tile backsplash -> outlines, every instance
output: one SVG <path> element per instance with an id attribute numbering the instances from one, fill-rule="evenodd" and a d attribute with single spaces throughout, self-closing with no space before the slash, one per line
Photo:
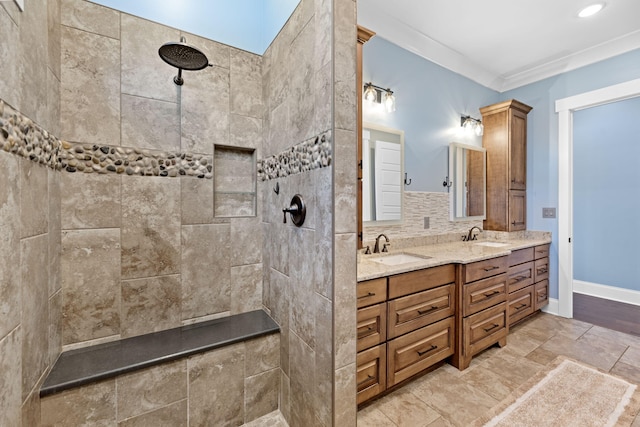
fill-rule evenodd
<path id="1" fill-rule="evenodd" d="M 380 233 L 384 233 L 393 241 L 399 239 L 407 239 L 467 232 L 471 227 L 476 226 L 482 227 L 482 220 L 450 221 L 449 216 L 449 193 L 439 192 L 427 192 L 405 191 L 403 211 L 404 218 L 401 224 L 385 225 L 373 224 L 364 224 L 364 245 L 371 244 Z M 424 228 L 425 216 L 429 218 L 429 228 Z"/>

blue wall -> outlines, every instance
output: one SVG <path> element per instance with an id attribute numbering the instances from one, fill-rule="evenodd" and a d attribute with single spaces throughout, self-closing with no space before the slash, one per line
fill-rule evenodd
<path id="1" fill-rule="evenodd" d="M 365 105 L 363 109 L 363 121 L 369 122 L 405 131 L 405 170 L 413 183 L 404 189 L 412 191 L 442 192 L 446 190 L 442 185 L 448 170 L 448 146 L 450 142 L 459 142 L 467 144 L 481 146 L 481 137 L 460 135 L 460 115 L 467 114 L 480 119 L 479 108 L 496 102 L 499 98 L 498 93 L 434 63 L 407 51 L 379 37 L 374 37 L 363 46 L 363 81 L 372 83 L 378 86 L 392 89 L 396 97 L 397 111 L 388 114 Z"/>
<path id="2" fill-rule="evenodd" d="M 555 111 L 555 100 L 640 78 L 640 49 L 627 53 L 506 92 L 501 95 L 501 99 L 517 99 L 533 107 L 528 117 L 527 178 L 527 228 L 533 230 L 551 231 L 553 235 L 550 257 L 550 297 L 558 298 L 558 259 L 557 246 L 558 224 L 557 219 L 542 219 L 542 207 L 558 207 L 558 117 Z"/>
<path id="3" fill-rule="evenodd" d="M 363 80 L 384 87 L 390 87 L 397 95 L 397 112 L 386 114 L 364 109 L 364 120 L 405 131 L 405 168 L 413 182 L 406 190 L 421 191 L 443 191 L 442 183 L 447 170 L 447 146 L 452 140 L 481 146 L 481 138 L 460 138 L 456 133 L 461 112 L 479 118 L 479 108 L 492 103 L 514 98 L 533 107 L 528 117 L 527 178 L 527 228 L 531 230 L 550 231 L 553 235 L 550 259 L 550 297 L 558 298 L 557 219 L 542 219 L 542 207 L 558 207 L 558 119 L 555 110 L 555 100 L 639 78 L 640 78 L 640 49 L 636 50 L 503 93 L 496 92 L 398 47 L 379 37 L 375 37 L 363 46 Z"/>
<path id="4" fill-rule="evenodd" d="M 640 168 L 638 164 L 640 157 L 640 97 L 574 112 L 574 219 L 573 225 L 574 259 L 574 278 L 578 280 L 640 291 L 640 184 Z"/>
<path id="5" fill-rule="evenodd" d="M 273 40 L 298 4 L 299 0 L 175 0 L 168 1 L 148 0 L 91 0 L 94 2 L 166 25 L 261 55 Z"/>

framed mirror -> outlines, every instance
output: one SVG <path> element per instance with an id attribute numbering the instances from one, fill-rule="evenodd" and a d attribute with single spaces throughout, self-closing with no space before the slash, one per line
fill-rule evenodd
<path id="1" fill-rule="evenodd" d="M 480 147 L 462 144 L 453 142 L 449 146 L 450 212 L 450 220 L 454 221 L 463 220 L 484 220 L 486 216 L 486 150 Z"/>
<path id="2" fill-rule="evenodd" d="M 403 218 L 403 194 L 404 188 L 403 184 L 404 162 L 404 131 L 363 123 L 362 162 L 362 220 L 366 223 L 400 223 Z"/>

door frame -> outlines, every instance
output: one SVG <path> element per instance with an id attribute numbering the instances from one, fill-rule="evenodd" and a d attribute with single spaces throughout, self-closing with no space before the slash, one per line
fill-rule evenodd
<path id="1" fill-rule="evenodd" d="M 580 110 L 640 96 L 640 78 L 630 81 L 556 100 L 555 105 L 555 110 L 559 117 L 558 128 L 558 226 L 558 263 L 559 269 L 558 312 L 560 316 L 573 318 L 573 251 L 571 242 L 573 231 L 573 112 Z"/>

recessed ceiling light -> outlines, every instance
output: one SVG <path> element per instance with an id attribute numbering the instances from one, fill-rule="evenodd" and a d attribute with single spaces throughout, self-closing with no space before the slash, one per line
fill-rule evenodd
<path id="1" fill-rule="evenodd" d="M 597 3 L 588 6 L 582 9 L 578 12 L 578 17 L 583 18 L 591 16 L 599 12 L 603 9 L 605 4 L 603 3 Z"/>

